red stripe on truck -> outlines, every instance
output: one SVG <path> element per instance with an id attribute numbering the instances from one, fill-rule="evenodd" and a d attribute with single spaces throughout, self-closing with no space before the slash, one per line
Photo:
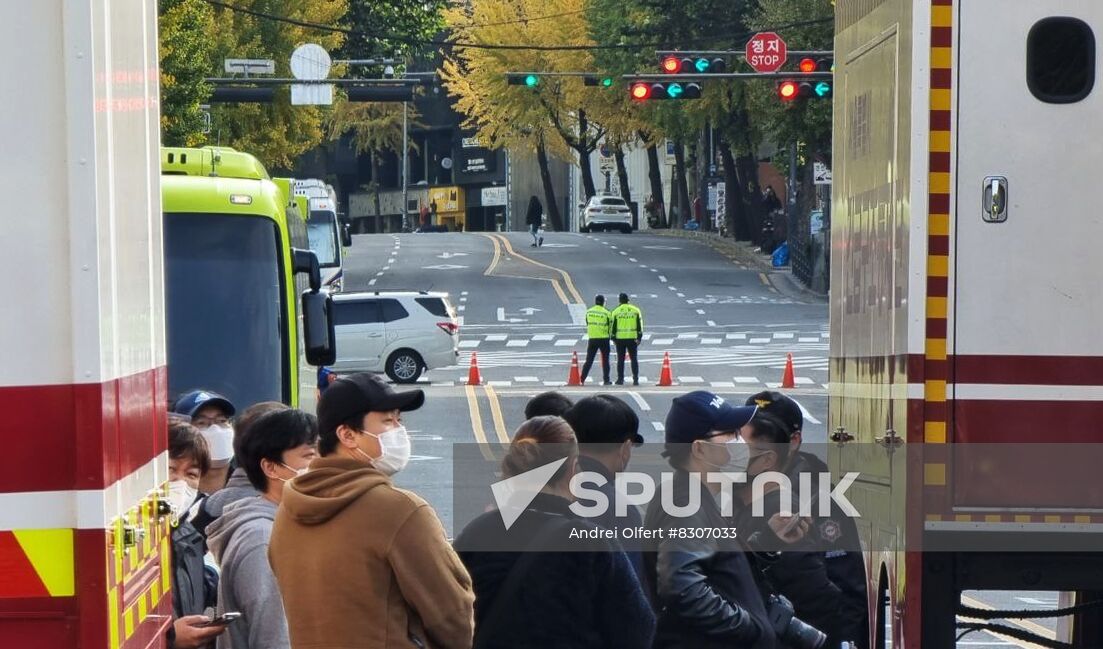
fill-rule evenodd
<path id="1" fill-rule="evenodd" d="M 5 471 L 0 472 L 0 493 L 104 488 L 146 464 L 166 449 L 167 373 L 163 367 L 102 383 L 87 384 L 0 387 L 0 437 L 5 443 Z"/>
<path id="2" fill-rule="evenodd" d="M 1059 356 L 1045 355 L 1039 356 L 1017 355 L 954 355 L 955 384 L 997 384 L 1083 386 L 1103 386 L 1103 356 Z M 1101 413 L 1103 413 L 1103 402 L 1101 402 Z"/>

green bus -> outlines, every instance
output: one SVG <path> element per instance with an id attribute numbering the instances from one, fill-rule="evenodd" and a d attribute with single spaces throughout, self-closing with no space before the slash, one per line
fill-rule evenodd
<path id="1" fill-rule="evenodd" d="M 309 365 L 330 365 L 335 358 L 332 306 L 328 293 L 322 290 L 318 258 L 308 249 L 306 227 L 287 181 L 273 181 L 256 157 L 224 147 L 162 148 L 162 193 L 168 382 L 169 398 L 192 389 L 208 389 L 222 394 L 242 408 L 261 401 L 278 401 L 313 411 L 315 378 Z"/>

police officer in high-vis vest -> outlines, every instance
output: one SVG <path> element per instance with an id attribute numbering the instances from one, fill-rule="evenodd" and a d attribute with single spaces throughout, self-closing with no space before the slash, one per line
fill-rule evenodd
<path id="1" fill-rule="evenodd" d="M 610 335 L 612 319 L 611 313 L 605 306 L 605 296 L 600 294 L 595 297 L 594 304 L 586 313 L 586 318 L 588 341 L 586 359 L 581 372 L 581 381 L 584 385 L 592 366 L 596 354 L 600 351 L 603 380 L 603 385 L 610 385 L 610 366 L 609 362 L 610 346 Z"/>
<path id="2" fill-rule="evenodd" d="M 624 385 L 624 375 L 625 353 L 630 354 L 633 379 L 633 385 L 638 385 L 638 370 L 637 349 L 643 335 L 642 328 L 642 313 L 638 307 L 629 303 L 628 294 L 620 293 L 619 298 L 620 305 L 612 311 L 612 326 L 611 331 L 617 350 L 618 376 L 617 385 Z"/>

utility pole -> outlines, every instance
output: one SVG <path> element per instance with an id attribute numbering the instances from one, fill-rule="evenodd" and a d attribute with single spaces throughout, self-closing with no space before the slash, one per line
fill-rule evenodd
<path id="1" fill-rule="evenodd" d="M 402 189 L 402 223 L 404 227 L 409 228 L 408 188 L 408 102 L 403 101 L 402 152 L 402 171 L 401 175 Z"/>

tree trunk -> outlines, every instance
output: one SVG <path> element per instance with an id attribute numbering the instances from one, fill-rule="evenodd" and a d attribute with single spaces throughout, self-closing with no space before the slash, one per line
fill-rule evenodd
<path id="1" fill-rule="evenodd" d="M 648 170 L 651 195 L 658 205 L 658 211 L 661 225 L 665 226 L 665 210 L 663 196 L 663 189 L 661 177 L 661 172 L 656 145 L 652 144 L 646 148 L 648 159 Z"/>
<path id="2" fill-rule="evenodd" d="M 628 203 L 631 204 L 631 194 L 628 174 L 625 161 L 623 150 L 619 145 L 614 149 L 614 157 L 616 166 L 621 197 Z"/>
<path id="3" fill-rule="evenodd" d="M 675 143 L 675 157 L 677 177 L 677 190 L 679 207 L 678 211 L 681 218 L 681 224 L 683 224 L 693 217 L 691 210 L 690 200 L 688 188 L 687 169 L 684 144 L 680 141 Z"/>
<path id="4" fill-rule="evenodd" d="M 545 209 L 552 228 L 556 231 L 563 231 L 564 229 L 562 220 L 559 211 L 549 167 L 547 152 L 542 142 L 537 147 L 537 155 L 541 178 L 545 196 Z"/>
<path id="5" fill-rule="evenodd" d="M 595 147 L 588 146 L 588 137 L 589 126 L 584 109 L 578 109 L 578 133 L 577 146 L 574 147 L 578 154 L 584 192 L 587 201 L 597 194 L 596 193 L 590 156 Z"/>
<path id="6" fill-rule="evenodd" d="M 372 179 L 371 183 L 376 220 L 376 224 L 379 232 L 386 232 L 386 224 L 381 213 L 380 185 L 379 178 L 380 173 L 378 156 L 376 150 L 370 151 L 370 170 Z"/>
<path id="7" fill-rule="evenodd" d="M 728 231 L 736 240 L 746 241 L 750 240 L 749 228 L 745 218 L 738 192 L 738 178 L 735 161 L 729 143 L 725 140 L 719 140 L 717 146 L 721 155 L 723 166 L 723 174 L 725 185 L 725 215 Z"/>

